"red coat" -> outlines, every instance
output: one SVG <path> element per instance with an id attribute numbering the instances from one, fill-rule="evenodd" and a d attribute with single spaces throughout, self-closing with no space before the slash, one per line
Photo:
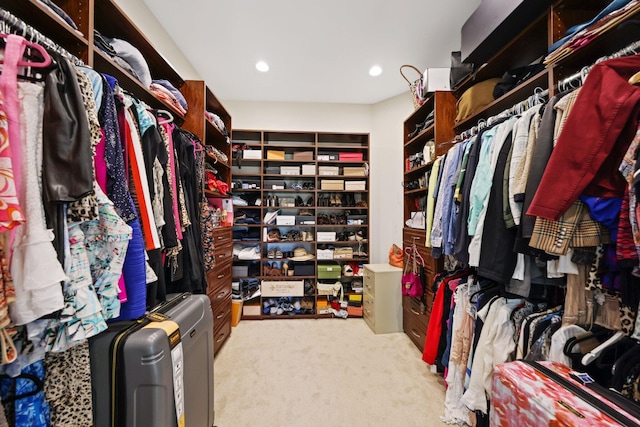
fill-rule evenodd
<path id="1" fill-rule="evenodd" d="M 622 197 L 626 183 L 618 168 L 637 129 L 638 115 L 640 108 L 640 86 L 629 85 L 628 79 L 640 69 L 640 54 L 601 62 L 591 69 L 578 96 L 550 158 L 539 186 L 531 204 L 526 214 L 556 221 L 581 194 L 603 197 Z"/>

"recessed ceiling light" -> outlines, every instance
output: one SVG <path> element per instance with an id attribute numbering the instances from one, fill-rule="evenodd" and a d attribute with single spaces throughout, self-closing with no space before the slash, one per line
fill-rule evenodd
<path id="1" fill-rule="evenodd" d="M 266 62 L 262 61 L 260 61 L 256 63 L 256 68 L 257 70 L 262 72 L 266 72 L 269 70 L 269 66 Z"/>
<path id="2" fill-rule="evenodd" d="M 376 65 L 375 65 L 370 68 L 369 73 L 372 76 L 378 76 L 382 73 L 382 69 L 380 66 Z"/>

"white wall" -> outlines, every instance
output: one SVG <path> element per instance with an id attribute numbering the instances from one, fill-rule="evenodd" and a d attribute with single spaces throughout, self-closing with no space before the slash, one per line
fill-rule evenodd
<path id="1" fill-rule="evenodd" d="M 373 208 L 370 212 L 372 241 L 376 244 L 371 249 L 372 262 L 388 262 L 388 250 L 394 242 L 402 247 L 402 234 L 404 210 L 403 205 L 403 189 L 402 185 L 404 169 L 403 138 L 403 122 L 413 111 L 413 106 L 410 94 L 408 92 L 373 105 L 373 127 L 371 133 L 371 192 L 370 197 Z"/>
<path id="2" fill-rule="evenodd" d="M 232 128 L 239 129 L 289 131 L 349 132 L 370 133 L 372 126 L 372 109 L 371 105 L 353 104 L 290 103 L 286 102 L 263 102 L 223 101 L 223 104 L 232 117 Z"/>
<path id="3" fill-rule="evenodd" d="M 202 79 L 190 63 L 184 56 L 181 50 L 160 24 L 151 11 L 146 5 L 143 0 L 115 0 L 115 2 L 125 13 L 129 18 L 145 35 L 152 44 L 167 60 L 184 80 L 200 80 Z"/>
<path id="4" fill-rule="evenodd" d="M 401 244 L 403 215 L 401 182 L 403 178 L 403 120 L 412 113 L 412 101 L 407 93 L 373 105 L 263 102 L 223 101 L 225 107 L 232 117 L 232 128 L 238 129 L 297 131 L 356 132 L 370 134 L 370 204 L 370 237 L 373 244 L 369 249 L 371 263 L 384 263 L 388 261 L 388 250 L 392 243 Z"/>

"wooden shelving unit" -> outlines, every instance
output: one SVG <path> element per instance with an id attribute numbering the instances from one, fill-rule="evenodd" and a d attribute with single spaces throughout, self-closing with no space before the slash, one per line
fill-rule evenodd
<path id="1" fill-rule="evenodd" d="M 346 295 L 354 292 L 349 286 L 352 281 L 362 277 L 346 277 L 342 274 L 331 280 L 318 279 L 318 267 L 330 262 L 341 266 L 348 263 L 365 264 L 369 261 L 368 255 L 370 242 L 368 221 L 369 191 L 368 175 L 356 176 L 344 174 L 344 167 L 360 167 L 369 162 L 369 136 L 365 134 L 350 134 L 307 132 L 280 132 L 245 130 L 233 130 L 233 144 L 244 144 L 248 150 L 260 150 L 260 159 L 241 159 L 240 164 L 233 158 L 234 196 L 247 199 L 248 207 L 235 206 L 235 215 L 242 211 L 256 220 L 257 224 L 235 224 L 234 245 L 259 247 L 260 258 L 248 261 L 234 259 L 234 266 L 238 272 L 245 268 L 255 274 L 234 276 L 234 281 L 257 279 L 261 281 L 307 281 L 307 290 L 304 294 L 289 295 L 292 302 L 305 300 L 314 302 L 312 312 L 296 313 L 292 318 L 325 318 L 333 315 L 317 313 L 318 301 L 328 298 L 317 293 L 317 283 L 334 283 L 339 280 L 343 283 Z M 282 236 L 291 230 L 312 233 L 312 240 L 265 242 L 263 235 L 277 228 Z M 317 257 L 319 249 L 350 248 L 355 252 L 363 252 L 367 256 L 324 260 Z M 355 181 L 364 182 L 364 191 L 322 190 L 322 180 L 338 180 L 347 183 Z M 262 296 L 246 302 L 245 305 L 259 305 L 262 315 L 242 316 L 245 319 L 290 318 L 286 313 L 272 315 L 264 310 L 264 304 L 278 297 Z M 282 215 L 296 216 L 295 225 L 266 225 L 262 223 L 266 214 L 280 209 Z M 324 232 L 347 233 L 361 233 L 362 241 L 319 241 L 317 235 Z M 318 156 L 326 153 L 362 153 L 362 161 L 318 160 Z M 286 257 L 297 247 L 303 247 L 310 253 L 315 255 L 314 259 L 305 262 L 289 261 Z M 267 198 L 275 196 L 280 200 L 299 197 L 303 205 L 290 207 L 278 206 L 267 206 Z M 302 165 L 312 165 L 314 173 L 307 175 L 283 175 L 280 167 L 298 167 L 302 173 Z M 280 270 L 285 262 L 294 276 L 272 276 L 265 273 L 272 264 Z M 318 200 L 326 198 L 341 197 L 341 206 L 320 206 Z M 337 168 L 337 175 L 318 175 L 319 168 L 325 166 Z M 352 225 L 347 223 L 351 215 L 361 215 L 365 224 Z M 293 159 L 294 154 L 302 151 L 311 152 L 311 160 Z M 277 248 L 284 253 L 283 258 L 268 258 L 268 252 Z M 240 241 L 242 230 L 259 235 Z M 272 150 L 283 152 L 285 157 L 276 159 L 268 154 Z M 283 189 L 268 188 L 271 180 L 283 185 Z M 357 201 L 365 201 L 366 207 L 346 206 L 351 201 L 354 206 Z M 292 188 L 294 183 L 302 183 L 311 188 L 297 189 Z M 302 224 L 301 211 L 308 211 L 304 219 L 314 224 Z M 240 188 L 242 184 L 255 184 L 256 189 Z M 319 218 L 325 218 L 336 223 L 320 224 Z M 305 269 L 301 276 L 294 272 L 303 265 Z"/>

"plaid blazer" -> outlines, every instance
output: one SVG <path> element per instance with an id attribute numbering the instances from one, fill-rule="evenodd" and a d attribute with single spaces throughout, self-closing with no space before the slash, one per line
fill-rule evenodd
<path id="1" fill-rule="evenodd" d="M 529 245 L 534 248 L 542 250 L 550 254 L 557 255 L 565 255 L 570 247 L 591 247 L 603 244 L 610 243 L 610 238 L 608 230 L 600 223 L 591 218 L 589 211 L 583 202 L 576 200 L 569 208 L 557 221 L 554 221 L 539 217 L 536 218 L 533 232 Z"/>

